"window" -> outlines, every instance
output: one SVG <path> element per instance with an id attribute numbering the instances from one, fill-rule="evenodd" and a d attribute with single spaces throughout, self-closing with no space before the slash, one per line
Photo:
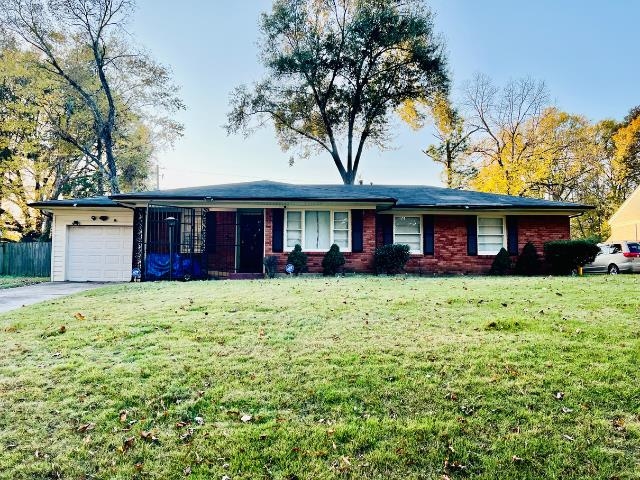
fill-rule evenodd
<path id="1" fill-rule="evenodd" d="M 333 234 L 333 242 L 339 246 L 341 250 L 345 250 L 349 249 L 349 212 L 334 212 L 333 219 L 334 217 Z"/>
<path id="2" fill-rule="evenodd" d="M 337 244 L 342 251 L 350 251 L 350 216 L 348 211 L 314 210 L 287 210 L 285 225 L 285 244 L 287 250 L 291 250 L 299 243 L 305 251 L 327 251 L 333 243 Z"/>
<path id="3" fill-rule="evenodd" d="M 505 221 L 504 217 L 478 217 L 477 221 L 478 231 L 478 255 L 495 255 L 499 252 L 501 248 L 505 247 Z"/>
<path id="4" fill-rule="evenodd" d="M 409 245 L 411 253 L 422 253 L 422 233 L 421 216 L 394 216 L 394 243 L 399 244 L 404 244 Z"/>
<path id="5" fill-rule="evenodd" d="M 328 250 L 330 247 L 330 211 L 305 211 L 304 248 L 308 250 Z"/>
<path id="6" fill-rule="evenodd" d="M 293 248 L 297 244 L 302 245 L 302 212 L 296 211 L 287 212 L 287 220 L 286 239 L 286 243 L 287 247 Z"/>

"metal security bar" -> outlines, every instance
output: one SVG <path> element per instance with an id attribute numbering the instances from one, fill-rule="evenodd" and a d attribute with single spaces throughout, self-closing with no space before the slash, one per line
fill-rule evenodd
<path id="1" fill-rule="evenodd" d="M 146 233 L 144 271 L 144 280 L 184 280 L 208 278 L 206 263 L 204 218 L 207 209 L 149 205 L 146 223 Z"/>

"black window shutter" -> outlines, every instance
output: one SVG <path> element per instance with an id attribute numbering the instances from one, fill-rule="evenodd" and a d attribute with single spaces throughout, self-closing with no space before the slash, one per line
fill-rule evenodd
<path id="1" fill-rule="evenodd" d="M 208 253 L 216 253 L 217 241 L 217 217 L 216 212 L 207 212 L 206 217 L 206 237 L 205 235 L 206 251 Z"/>
<path id="2" fill-rule="evenodd" d="M 283 252 L 284 236 L 284 209 L 272 209 L 272 252 Z"/>
<path id="3" fill-rule="evenodd" d="M 466 217 L 467 241 L 467 254 L 470 256 L 474 256 L 478 255 L 477 222 L 477 216 L 474 215 Z"/>
<path id="4" fill-rule="evenodd" d="M 393 215 L 377 215 L 377 221 L 380 227 L 382 234 L 383 245 L 393 244 Z"/>
<path id="5" fill-rule="evenodd" d="M 517 216 L 506 216 L 507 236 L 507 249 L 510 256 L 518 255 L 518 220 Z"/>
<path id="6" fill-rule="evenodd" d="M 434 255 L 434 242 L 435 238 L 434 219 L 434 215 L 423 215 L 423 226 L 424 230 L 423 239 L 423 255 Z"/>
<path id="7" fill-rule="evenodd" d="M 359 209 L 351 210 L 352 241 L 352 252 L 358 253 L 363 252 L 363 210 Z"/>

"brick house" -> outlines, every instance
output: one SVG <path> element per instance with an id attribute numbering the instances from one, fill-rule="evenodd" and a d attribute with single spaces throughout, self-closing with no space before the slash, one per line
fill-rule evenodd
<path id="1" fill-rule="evenodd" d="M 345 255 L 347 271 L 372 272 L 375 247 L 392 242 L 410 245 L 411 256 L 406 269 L 412 273 L 485 273 L 502 246 L 515 257 L 529 240 L 541 251 L 544 242 L 570 238 L 570 218 L 591 208 L 585 205 L 427 186 L 343 185 L 297 185 L 263 181 L 113 195 L 109 197 L 38 202 L 34 206 L 53 213 L 52 280 L 57 281 L 127 281 L 138 274 L 144 280 L 195 278 L 251 278 L 263 275 L 263 257 L 274 255 L 279 258 L 279 270 L 283 271 L 289 251 L 298 243 L 309 256 L 309 272 L 321 272 L 321 262 L 325 252 L 335 243 Z"/>

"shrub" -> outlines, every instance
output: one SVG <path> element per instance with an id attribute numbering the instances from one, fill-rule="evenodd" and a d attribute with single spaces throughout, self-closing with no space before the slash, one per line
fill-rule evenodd
<path id="1" fill-rule="evenodd" d="M 560 240 L 548 242 L 544 244 L 544 252 L 546 260 L 550 263 L 551 269 L 554 274 L 564 275 L 569 274 L 588 263 L 593 262 L 600 249 L 595 242 L 584 240 Z"/>
<path id="2" fill-rule="evenodd" d="M 344 255 L 340 252 L 339 245 L 333 244 L 325 255 L 322 261 L 323 275 L 328 276 L 334 276 L 338 273 L 341 268 L 345 263 Z"/>
<path id="3" fill-rule="evenodd" d="M 293 250 L 289 253 L 288 257 L 287 262 L 294 266 L 294 275 L 299 275 L 300 273 L 304 273 L 307 269 L 307 254 L 303 253 L 300 245 L 296 244 Z"/>
<path id="4" fill-rule="evenodd" d="M 271 279 L 275 278 L 277 270 L 278 264 L 278 256 L 266 256 L 263 260 L 263 264 L 264 264 L 267 276 Z"/>
<path id="5" fill-rule="evenodd" d="M 400 244 L 390 244 L 376 248 L 374 255 L 375 270 L 377 274 L 385 273 L 388 274 L 394 274 L 402 272 L 406 264 L 410 257 L 410 248 L 408 245 Z"/>
<path id="6" fill-rule="evenodd" d="M 501 248 L 499 252 L 495 257 L 489 272 L 490 275 L 506 275 L 509 271 L 511 267 L 511 260 L 509 254 L 505 248 Z"/>
<path id="7" fill-rule="evenodd" d="M 516 273 L 520 275 L 532 276 L 540 273 L 541 265 L 540 258 L 535 247 L 532 242 L 527 242 L 517 260 L 515 268 Z"/>

